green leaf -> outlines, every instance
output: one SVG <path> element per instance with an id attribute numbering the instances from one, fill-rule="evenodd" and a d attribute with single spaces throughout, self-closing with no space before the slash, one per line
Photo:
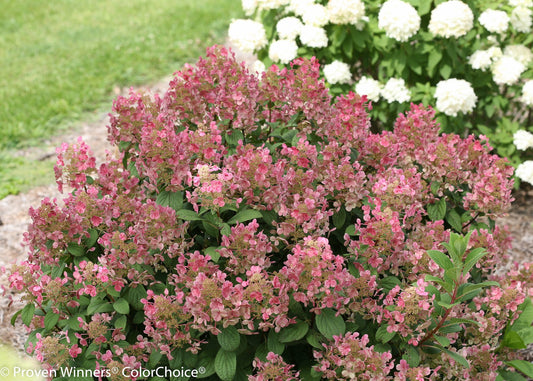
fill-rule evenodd
<path id="1" fill-rule="evenodd" d="M 376 340 L 380 341 L 382 343 L 386 343 L 390 341 L 396 334 L 396 332 L 388 332 L 387 330 L 387 326 L 385 325 L 381 325 L 376 332 Z"/>
<path id="2" fill-rule="evenodd" d="M 127 316 L 123 315 L 120 315 L 117 319 L 114 324 L 115 328 L 125 329 L 125 328 L 127 324 Z"/>
<path id="3" fill-rule="evenodd" d="M 465 260 L 465 264 L 463 270 L 463 275 L 466 275 L 472 268 L 481 258 L 487 254 L 487 253 L 484 248 L 476 248 L 472 250 L 471 250 L 467 256 Z"/>
<path id="4" fill-rule="evenodd" d="M 278 338 L 281 343 L 287 343 L 297 341 L 303 338 L 307 333 L 309 329 L 309 323 L 302 321 L 291 325 L 282 329 L 279 333 Z"/>
<path id="5" fill-rule="evenodd" d="M 159 351 L 155 350 L 150 353 L 150 355 L 148 364 L 150 367 L 151 368 L 156 368 L 162 356 L 162 353 Z"/>
<path id="6" fill-rule="evenodd" d="M 421 358 L 418 349 L 410 345 L 409 345 L 406 350 L 407 351 L 403 354 L 402 358 L 407 361 L 408 365 L 411 367 L 416 367 L 420 364 Z"/>
<path id="7" fill-rule="evenodd" d="M 82 246 L 75 243 L 69 243 L 67 247 L 67 251 L 71 254 L 76 257 L 80 257 L 85 255 L 85 248 Z"/>
<path id="8" fill-rule="evenodd" d="M 220 349 L 217 353 L 214 364 L 216 373 L 221 380 L 226 381 L 231 381 L 235 377 L 237 361 L 235 352 L 230 352 Z"/>
<path id="9" fill-rule="evenodd" d="M 431 259 L 440 267 L 445 270 L 449 269 L 454 267 L 454 266 L 449 257 L 445 254 L 440 251 L 434 250 L 428 250 L 427 252 Z"/>
<path id="10" fill-rule="evenodd" d="M 217 340 L 221 348 L 228 352 L 235 351 L 239 347 L 240 341 L 240 334 L 234 326 L 229 326 L 222 330 L 217 336 Z"/>
<path id="11" fill-rule="evenodd" d="M 355 236 L 355 225 L 350 225 L 346 228 L 345 233 L 346 234 L 348 234 L 350 236 Z"/>
<path id="12" fill-rule="evenodd" d="M 533 378 L 533 363 L 523 360 L 513 360 L 506 363 L 507 365 L 511 366 L 527 376 L 527 377 L 532 378 Z"/>
<path id="13" fill-rule="evenodd" d="M 513 349 L 525 349 L 527 346 L 524 341 L 521 337 L 518 332 L 511 330 L 507 330 L 509 331 L 506 331 L 503 337 L 501 342 L 501 346 Z"/>
<path id="14" fill-rule="evenodd" d="M 143 310 L 144 306 L 140 299 L 146 298 L 147 294 L 146 290 L 143 285 L 137 285 L 137 287 L 129 287 L 126 292 L 124 296 L 132 308 L 136 310 Z"/>
<path id="15" fill-rule="evenodd" d="M 278 335 L 274 330 L 270 330 L 268 335 L 267 342 L 267 350 L 275 353 L 279 355 L 281 355 L 285 349 L 285 344 L 280 342 L 279 339 Z"/>
<path id="16" fill-rule="evenodd" d="M 220 253 L 218 251 L 219 247 L 215 247 L 211 246 L 213 247 L 209 247 L 204 250 L 204 254 L 209 256 L 213 262 L 217 263 L 220 257 Z"/>
<path id="17" fill-rule="evenodd" d="M 258 219 L 262 218 L 262 214 L 260 211 L 252 209 L 245 209 L 239 212 L 228 221 L 226 222 L 230 225 L 240 222 L 240 223 L 254 219 Z"/>
<path id="18" fill-rule="evenodd" d="M 460 332 L 464 329 L 458 324 L 448 324 L 450 325 L 446 325 L 440 328 L 439 332 L 446 334 L 451 333 Z"/>
<path id="19" fill-rule="evenodd" d="M 124 298 L 121 298 L 119 299 L 113 303 L 113 307 L 115 311 L 119 313 L 119 314 L 126 315 L 129 313 L 130 309 L 128 301 Z"/>
<path id="20" fill-rule="evenodd" d="M 214 363 L 215 361 L 215 357 L 210 354 L 208 355 L 203 355 L 205 356 L 200 355 L 199 358 L 196 368 L 197 369 L 203 368 L 203 372 L 198 372 L 197 378 L 201 379 L 202 378 L 206 378 L 215 374 L 215 367 Z"/>
<path id="21" fill-rule="evenodd" d="M 176 216 L 181 219 L 183 220 L 190 221 L 199 221 L 204 219 L 195 212 L 191 210 L 185 209 L 181 209 L 176 212 Z"/>
<path id="22" fill-rule="evenodd" d="M 446 65 L 441 66 L 439 71 L 441 75 L 444 79 L 448 79 L 450 76 L 452 72 L 452 68 L 451 66 L 446 64 Z"/>
<path id="23" fill-rule="evenodd" d="M 434 71 L 436 67 L 442 58 L 442 52 L 438 49 L 432 49 L 429 54 L 428 61 L 428 73 L 430 77 L 433 77 Z"/>
<path id="24" fill-rule="evenodd" d="M 518 373 L 505 370 L 499 368 L 499 372 L 496 381 L 528 381 L 527 379 L 522 376 Z"/>
<path id="25" fill-rule="evenodd" d="M 331 339 L 335 336 L 339 336 L 344 335 L 346 327 L 345 323 L 341 315 L 336 316 L 334 310 L 327 308 L 322 310 L 320 314 L 316 316 L 316 324 L 319 332 L 323 334 L 326 338 Z"/>
<path id="26" fill-rule="evenodd" d="M 344 209 L 345 208 L 339 208 L 341 209 L 337 212 L 333 214 L 332 218 L 334 226 L 338 229 L 342 228 L 343 224 L 344 225 L 346 218 L 346 213 Z"/>
<path id="27" fill-rule="evenodd" d="M 158 194 L 156 199 L 156 203 L 162 206 L 166 206 L 170 207 L 176 211 L 178 211 L 182 208 L 183 204 L 183 192 L 180 191 L 176 192 L 163 191 Z"/>
<path id="28" fill-rule="evenodd" d="M 458 213 L 454 210 L 450 210 L 447 214 L 445 219 L 451 227 L 459 233 L 462 233 L 462 227 L 461 218 Z"/>
<path id="29" fill-rule="evenodd" d="M 98 231 L 95 229 L 89 229 L 88 232 L 89 233 L 89 237 L 85 237 L 84 241 L 85 245 L 89 248 L 92 248 L 95 244 L 97 241 L 99 237 Z"/>
<path id="30" fill-rule="evenodd" d="M 391 290 L 397 285 L 401 285 L 401 281 L 395 276 L 388 276 L 378 281 L 380 288 L 382 288 L 385 293 L 387 293 Z"/>
<path id="31" fill-rule="evenodd" d="M 458 363 L 465 367 L 465 368 L 469 368 L 470 366 L 467 360 L 462 356 L 455 352 L 453 352 L 447 349 L 448 348 L 441 347 L 442 351 L 449 355 L 451 357 Z"/>
<path id="32" fill-rule="evenodd" d="M 449 347 L 451 344 L 450 340 L 447 337 L 443 336 L 439 336 L 435 335 L 434 338 L 438 343 L 444 347 Z"/>
<path id="33" fill-rule="evenodd" d="M 102 299 L 96 298 L 92 298 L 87 308 L 87 313 L 88 315 L 92 315 L 98 313 L 109 312 L 113 311 L 113 307 L 109 302 L 101 300 Z"/>
<path id="34" fill-rule="evenodd" d="M 221 235 L 226 236 L 230 236 L 231 234 L 231 228 L 227 223 L 223 223 L 220 231 Z"/>
<path id="35" fill-rule="evenodd" d="M 45 315 L 44 322 L 44 328 L 49 331 L 53 329 L 55 327 L 59 320 L 59 314 L 54 313 L 50 311 Z"/>
<path id="36" fill-rule="evenodd" d="M 306 341 L 312 346 L 317 349 L 322 349 L 324 348 L 322 344 L 322 343 L 325 338 L 321 334 L 314 330 L 310 330 L 306 336 Z"/>
<path id="37" fill-rule="evenodd" d="M 518 331 L 522 329 L 531 327 L 533 323 L 533 304 L 530 298 L 527 298 L 517 309 L 522 311 L 519 316 L 515 321 L 512 326 L 512 330 Z"/>

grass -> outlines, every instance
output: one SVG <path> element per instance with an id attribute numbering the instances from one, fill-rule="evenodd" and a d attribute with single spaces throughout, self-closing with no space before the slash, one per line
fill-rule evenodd
<path id="1" fill-rule="evenodd" d="M 15 158 L 14 150 L 39 145 L 45 139 L 64 130 L 98 110 L 110 111 L 113 89 L 117 87 L 132 86 L 153 82 L 176 71 L 186 62 L 194 62 L 205 52 L 205 48 L 215 43 L 223 43 L 230 20 L 241 16 L 240 0 L 94 0 L 90 1 L 66 0 L 43 1 L 39 0 L 0 0 L 0 101 L 0 196 L 21 190 L 28 181 L 24 172 L 33 165 L 32 160 Z"/>

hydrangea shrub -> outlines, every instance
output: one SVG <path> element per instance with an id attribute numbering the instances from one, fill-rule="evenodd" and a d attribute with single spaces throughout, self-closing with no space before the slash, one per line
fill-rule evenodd
<path id="1" fill-rule="evenodd" d="M 387 129 L 399 113 L 408 110 L 410 102 L 436 105 L 437 117 L 443 132 L 452 132 L 465 136 L 471 133 L 487 136 L 499 155 L 508 158 L 514 166 L 533 158 L 533 150 L 519 151 L 513 143 L 513 134 L 520 130 L 533 132 L 530 107 L 533 102 L 533 73 L 531 64 L 533 59 L 533 38 L 531 33 L 533 0 L 494 1 L 350 0 L 242 0 L 244 13 L 253 19 L 254 29 L 244 27 L 230 30 L 229 39 L 242 49 L 256 52 L 260 60 L 266 63 L 284 64 L 297 57 L 317 57 L 323 66 L 322 74 L 335 94 L 351 91 L 368 96 L 373 103 L 371 114 L 378 128 Z M 522 180 L 530 182 L 533 177 L 530 164 L 523 169 L 529 176 L 517 176 Z"/>
<path id="2" fill-rule="evenodd" d="M 30 254 L 26 262 L 13 266 L 9 278 L 13 288 L 24 292 L 27 304 L 18 315 L 31 331 L 27 349 L 49 368 L 75 367 L 95 370 L 160 367 L 204 369 L 201 378 L 229 380 L 339 380 L 492 379 L 532 373 L 518 351 L 532 342 L 533 265 L 515 266 L 507 273 L 494 273 L 511 242 L 507 232 L 495 224 L 495 219 L 507 210 L 511 202 L 512 166 L 494 154 L 485 139 L 439 133 L 433 109 L 415 105 L 397 118 L 391 131 L 372 132 L 365 98 L 352 93 L 333 99 L 322 79 L 317 59 L 297 59 L 284 69 L 274 66 L 259 76 L 251 73 L 223 47 L 212 47 L 198 63 L 177 73 L 164 96 L 136 93 L 115 100 L 108 136 L 120 153 L 97 167 L 85 142 L 59 147 L 56 175 L 59 186 L 73 189 L 62 201 L 46 199 L 30 212 L 33 221 L 25 237 Z M 120 372 L 108 375 L 110 380 L 124 380 Z"/>

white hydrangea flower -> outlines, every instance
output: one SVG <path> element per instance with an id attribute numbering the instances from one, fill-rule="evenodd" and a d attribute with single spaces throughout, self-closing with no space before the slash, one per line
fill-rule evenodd
<path id="1" fill-rule="evenodd" d="M 509 0 L 509 4 L 512 6 L 517 7 L 529 7 L 533 6 L 533 0 Z"/>
<path id="2" fill-rule="evenodd" d="M 496 59 L 502 56 L 502 50 L 498 47 L 493 46 L 486 50 L 480 50 L 476 51 L 473 55 L 469 57 L 469 63 L 473 69 L 480 69 L 484 71 L 490 67 L 494 63 Z"/>
<path id="3" fill-rule="evenodd" d="M 457 116 L 458 112 L 468 113 L 473 110 L 477 101 L 477 97 L 470 83 L 464 80 L 453 78 L 437 83 L 435 94 L 436 102 L 436 108 L 445 114 L 451 116 Z"/>
<path id="4" fill-rule="evenodd" d="M 308 7 L 313 5 L 314 3 L 315 5 L 314 0 L 290 0 L 288 5 L 287 10 L 299 16 L 303 16 L 307 8 Z"/>
<path id="5" fill-rule="evenodd" d="M 318 27 L 311 26 L 307 25 L 304 25 L 301 30 L 300 35 L 300 40 L 303 45 L 314 48 L 320 48 L 328 46 L 328 38 L 325 29 Z"/>
<path id="6" fill-rule="evenodd" d="M 500 58 L 503 54 L 501 48 L 493 46 L 494 47 L 489 48 L 488 51 L 493 61 L 498 58 Z"/>
<path id="7" fill-rule="evenodd" d="M 252 53 L 256 50 L 263 48 L 267 43 L 266 33 L 263 25 L 259 22 L 247 19 L 238 19 L 231 22 L 229 27 L 228 34 L 230 42 L 234 44 L 239 49 L 244 52 Z"/>
<path id="8" fill-rule="evenodd" d="M 533 185 L 533 161 L 528 160 L 523 163 L 522 163 L 516 168 L 515 175 L 523 181 L 525 181 Z"/>
<path id="9" fill-rule="evenodd" d="M 336 60 L 329 64 L 326 64 L 323 68 L 324 75 L 327 82 L 331 84 L 343 84 L 350 83 L 352 75 L 350 71 L 349 65 L 340 61 Z"/>
<path id="10" fill-rule="evenodd" d="M 268 10 L 273 9 L 277 9 L 284 6 L 289 4 L 289 0 L 256 0 L 257 2 L 257 7 L 260 9 L 264 9 Z"/>
<path id="11" fill-rule="evenodd" d="M 276 30 L 280 39 L 295 39 L 299 35 L 303 25 L 299 18 L 293 17 L 286 17 L 281 19 L 280 19 L 276 25 Z"/>
<path id="12" fill-rule="evenodd" d="M 251 69 L 252 73 L 255 73 L 260 74 L 266 71 L 266 67 L 264 63 L 260 60 L 256 60 L 252 65 Z"/>
<path id="13" fill-rule="evenodd" d="M 249 17 L 250 16 L 254 13 L 257 8 L 258 5 L 257 0 L 241 0 L 242 9 L 243 9 L 245 15 Z"/>
<path id="14" fill-rule="evenodd" d="M 533 106 L 533 80 L 527 80 L 523 86 L 522 91 L 522 95 L 520 99 L 523 103 L 529 106 Z"/>
<path id="15" fill-rule="evenodd" d="M 513 142 L 515 146 L 516 146 L 518 150 L 526 150 L 529 148 L 533 147 L 533 134 L 525 130 L 519 130 L 513 134 Z"/>
<path id="16" fill-rule="evenodd" d="M 376 80 L 370 77 L 363 76 L 355 86 L 355 92 L 360 95 L 366 95 L 368 100 L 375 102 L 379 100 L 380 96 L 383 86 Z"/>
<path id="17" fill-rule="evenodd" d="M 510 19 L 506 12 L 498 10 L 488 9 L 481 13 L 479 17 L 479 21 L 481 25 L 485 27 L 489 32 L 494 33 L 502 34 L 507 30 Z"/>
<path id="18" fill-rule="evenodd" d="M 378 24 L 379 28 L 384 29 L 387 36 L 401 42 L 405 42 L 412 36 L 417 33 L 420 27 L 420 23 L 421 19 L 416 10 L 412 5 L 400 0 L 387 0 L 382 6 L 379 12 L 378 19 Z"/>
<path id="19" fill-rule="evenodd" d="M 297 54 L 298 46 L 294 40 L 278 40 L 272 42 L 269 48 L 269 58 L 274 62 L 280 62 L 283 64 L 287 64 L 291 61 L 296 58 Z"/>
<path id="20" fill-rule="evenodd" d="M 326 7 L 322 5 L 318 4 L 314 4 L 307 6 L 302 16 L 302 20 L 304 21 L 304 24 L 319 27 L 321 27 L 325 25 L 329 22 L 329 18 Z"/>
<path id="21" fill-rule="evenodd" d="M 473 28 L 474 14 L 467 4 L 457 0 L 452 0 L 440 4 L 433 9 L 428 27 L 430 32 L 437 36 L 448 38 L 453 37 L 459 37 L 464 35 Z"/>
<path id="22" fill-rule="evenodd" d="M 530 48 L 520 44 L 516 44 L 514 45 L 509 45 L 504 48 L 503 54 L 506 56 L 512 57 L 527 67 L 533 58 L 533 53 Z"/>
<path id="23" fill-rule="evenodd" d="M 365 7 L 364 3 L 360 0 L 330 0 L 327 5 L 327 9 L 330 22 L 334 24 L 349 24 L 356 25 L 362 21 L 365 14 Z"/>
<path id="24" fill-rule="evenodd" d="M 524 65 L 520 62 L 515 59 L 515 58 L 504 55 L 493 64 L 491 70 L 493 75 L 493 79 L 496 84 L 501 85 L 511 85 L 516 83 L 519 79 L 522 72 L 526 69 Z"/>
<path id="25" fill-rule="evenodd" d="M 478 50 L 471 55 L 468 62 L 473 69 L 480 69 L 484 71 L 491 67 L 492 62 L 492 58 L 491 53 L 489 50 Z"/>
<path id="26" fill-rule="evenodd" d="M 516 31 L 523 33 L 530 33 L 532 25 L 532 11 L 529 7 L 520 6 L 515 8 L 511 11 L 510 22 L 511 24 Z"/>
<path id="27" fill-rule="evenodd" d="M 404 79 L 400 78 L 392 78 L 387 81 L 381 92 L 381 96 L 386 99 L 388 103 L 398 102 L 401 103 L 408 102 L 410 99 L 410 92 L 406 87 Z"/>

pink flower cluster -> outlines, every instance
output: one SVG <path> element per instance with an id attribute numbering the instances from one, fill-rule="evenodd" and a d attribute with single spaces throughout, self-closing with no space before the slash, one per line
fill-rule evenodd
<path id="1" fill-rule="evenodd" d="M 426 250 L 442 250 L 452 231 L 474 229 L 469 249 L 484 246 L 488 252 L 475 270 L 486 280 L 504 256 L 510 242 L 505 229 L 491 229 L 478 218 L 498 216 L 510 206 L 513 169 L 494 154 L 483 138 L 439 135 L 433 109 L 412 105 L 409 112 L 399 116 L 392 131 L 371 132 L 365 99 L 351 93 L 333 100 L 319 77 L 318 60 L 295 60 L 289 70 L 272 67 L 260 77 L 248 72 L 224 47 L 209 48 L 207 57 L 177 73 L 164 97 L 132 93 L 115 101 L 109 127 L 109 140 L 120 149 L 120 155 L 98 166 L 83 141 L 59 148 L 56 173 L 59 186 L 66 184 L 74 190 L 62 201 L 44 199 L 40 207 L 29 211 L 33 221 L 24 239 L 30 251 L 28 261 L 13 267 L 10 278 L 12 288 L 27 291 L 38 312 L 30 327 L 43 333 L 32 347 L 38 354 L 70 351 L 66 358 L 95 355 L 98 367 L 142 365 L 161 353 L 171 362 L 176 356 L 201 354 L 214 338 L 229 327 L 238 331 L 242 340 L 262 344 L 271 331 L 281 334 L 305 321 L 311 328 L 320 309 L 328 308 L 347 321 L 365 320 L 371 328 L 387 324 L 387 332 L 407 345 L 416 346 L 428 332 L 436 308 L 426 275 L 443 276 L 443 271 L 428 255 Z M 455 365 L 445 356 L 424 356 L 421 366 L 411 367 L 392 350 L 377 351 L 373 336 L 352 331 L 323 342 L 323 349 L 315 348 L 316 369 L 329 379 L 389 380 L 425 379 Z M 504 362 L 495 345 L 484 346 L 483 339 L 499 340 L 507 324 L 517 318 L 519 304 L 532 293 L 533 278 L 528 267 L 498 279 L 506 287 L 484 290 L 471 304 L 452 307 L 449 316 L 479 320 L 481 329 L 443 334 L 469 361 L 476 356 Z M 257 371 L 252 380 L 298 379 L 298 371 L 283 356 L 271 354 L 254 362 Z M 442 200 L 446 208 L 441 217 L 433 221 L 428 210 Z M 476 372 L 493 372 L 491 364 L 476 363 Z M 51 318 L 42 317 L 50 312 L 58 315 L 57 325 L 50 327 Z M 448 218 L 451 211 L 459 215 L 459 226 Z"/>

